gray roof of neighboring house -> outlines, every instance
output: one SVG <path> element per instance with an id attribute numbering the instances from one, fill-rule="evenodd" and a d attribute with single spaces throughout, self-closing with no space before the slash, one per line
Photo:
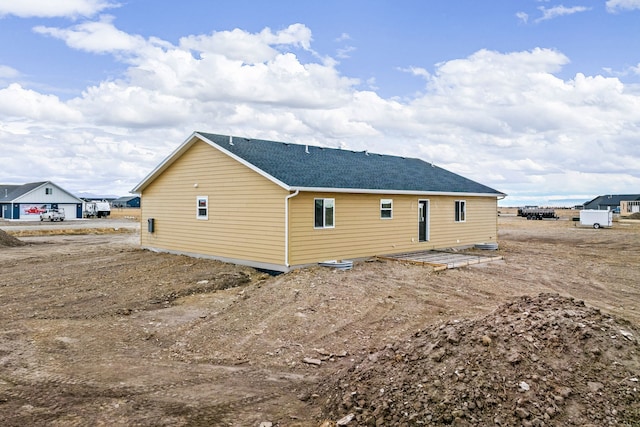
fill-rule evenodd
<path id="1" fill-rule="evenodd" d="M 599 196 L 587 202 L 585 202 L 583 206 L 619 206 L 621 201 L 635 201 L 640 200 L 640 194 L 627 194 L 625 195 L 605 195 Z"/>
<path id="2" fill-rule="evenodd" d="M 349 191 L 403 193 L 452 193 L 489 195 L 499 197 L 504 193 L 419 159 L 369 153 L 365 151 L 355 151 L 304 145 L 196 132 L 168 157 L 138 185 L 131 191 L 135 193 L 140 192 L 198 139 L 208 143 L 289 190 L 326 191 Z"/>
<path id="3" fill-rule="evenodd" d="M 10 202 L 31 191 L 41 186 L 48 181 L 44 181 L 42 182 L 36 182 L 19 185 L 10 185 L 0 184 L 0 202 Z"/>
<path id="4" fill-rule="evenodd" d="M 127 202 L 140 197 L 135 195 L 133 196 L 123 196 L 112 200 L 113 203 L 118 202 Z"/>
<path id="5" fill-rule="evenodd" d="M 72 194 L 58 186 L 54 183 L 50 181 L 43 181 L 39 182 L 35 182 L 18 185 L 0 184 L 0 203 L 7 203 L 12 202 L 47 184 L 57 188 L 68 195 L 80 202 L 81 200 Z"/>

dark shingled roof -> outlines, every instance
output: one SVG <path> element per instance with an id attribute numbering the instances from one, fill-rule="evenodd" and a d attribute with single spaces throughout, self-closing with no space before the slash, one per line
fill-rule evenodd
<path id="1" fill-rule="evenodd" d="M 585 209 L 599 209 L 600 207 L 604 207 L 619 206 L 622 201 L 635 201 L 640 200 L 640 194 L 628 194 L 624 195 L 605 195 L 599 196 L 587 202 L 583 205 Z"/>
<path id="2" fill-rule="evenodd" d="M 14 185 L 0 184 L 0 202 L 12 201 L 21 196 L 33 190 L 46 183 L 46 181 L 41 182 L 36 182 L 19 185 Z"/>
<path id="3" fill-rule="evenodd" d="M 292 188 L 306 188 L 375 190 L 419 192 L 468 193 L 498 195 L 504 194 L 496 190 L 431 164 L 419 159 L 344 150 L 237 137 L 233 137 L 231 145 L 229 136 L 197 132 L 198 135 L 228 151 Z"/>

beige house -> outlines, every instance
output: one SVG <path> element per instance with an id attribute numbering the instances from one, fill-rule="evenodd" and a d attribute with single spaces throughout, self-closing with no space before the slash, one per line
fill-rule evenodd
<path id="1" fill-rule="evenodd" d="M 620 200 L 620 215 L 623 217 L 632 215 L 640 212 L 640 196 L 636 195 L 634 200 Z"/>
<path id="2" fill-rule="evenodd" d="M 421 250 L 467 246 L 479 243 L 495 242 L 497 238 L 497 200 L 504 197 L 503 193 L 418 159 L 195 132 L 131 191 L 141 195 L 142 247 L 160 251 L 204 257 L 271 270 L 287 272 L 292 269 L 329 260 L 355 259 Z"/>

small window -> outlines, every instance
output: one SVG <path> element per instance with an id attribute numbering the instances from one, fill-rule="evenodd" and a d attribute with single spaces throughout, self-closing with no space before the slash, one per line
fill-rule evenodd
<path id="1" fill-rule="evenodd" d="M 334 199 L 315 199 L 314 228 L 334 228 L 335 213 L 335 209 L 334 207 L 335 203 Z"/>
<path id="2" fill-rule="evenodd" d="M 383 219 L 392 219 L 393 217 L 393 203 L 392 199 L 381 199 L 380 202 L 380 218 Z"/>
<path id="3" fill-rule="evenodd" d="M 208 196 L 197 196 L 197 214 L 196 218 L 200 220 L 208 220 Z"/>
<path id="4" fill-rule="evenodd" d="M 45 190 L 45 194 L 47 195 L 51 195 L 53 193 L 53 189 L 49 187 L 46 187 Z"/>
<path id="5" fill-rule="evenodd" d="M 455 222 L 465 222 L 466 218 L 466 201 L 461 200 L 457 200 L 456 202 L 455 200 Z"/>

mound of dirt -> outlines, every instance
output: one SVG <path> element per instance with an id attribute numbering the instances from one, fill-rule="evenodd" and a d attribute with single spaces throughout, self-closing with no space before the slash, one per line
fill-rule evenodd
<path id="1" fill-rule="evenodd" d="M 12 247 L 21 246 L 25 245 L 25 243 L 18 239 L 8 234 L 4 231 L 0 229 L 0 246 Z"/>
<path id="2" fill-rule="evenodd" d="M 324 419 L 338 421 L 338 425 L 380 426 L 393 425 L 403 426 L 452 424 L 456 425 L 541 426 L 572 425 L 588 426 L 635 425 L 640 419 L 640 397 L 638 379 L 640 375 L 640 348 L 637 331 L 628 323 L 588 307 L 582 302 L 552 294 L 541 294 L 537 297 L 523 297 L 503 305 L 483 319 L 452 321 L 424 329 L 405 341 L 388 345 L 335 375 L 331 380 L 322 384 L 316 394 L 322 403 Z"/>
<path id="3" fill-rule="evenodd" d="M 626 217 L 625 219 L 640 219 L 640 212 L 636 212 Z"/>

